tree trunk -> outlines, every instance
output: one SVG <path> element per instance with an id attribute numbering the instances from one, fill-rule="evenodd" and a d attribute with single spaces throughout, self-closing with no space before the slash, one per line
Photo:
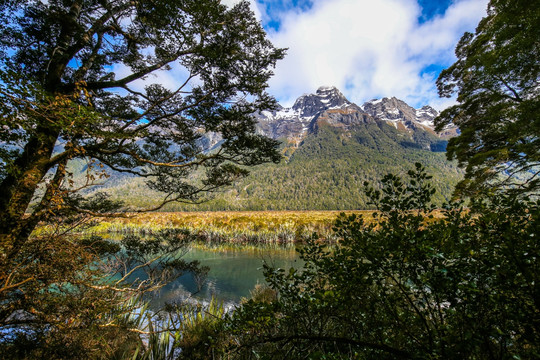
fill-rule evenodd
<path id="1" fill-rule="evenodd" d="M 15 165 L 20 171 L 15 174 L 9 174 L 2 182 L 0 186 L 0 249 L 3 256 L 11 254 L 25 242 L 33 229 L 26 229 L 25 213 L 36 191 L 39 184 L 43 179 L 50 167 L 50 160 L 59 132 L 52 129 L 43 129 L 38 135 L 34 135 L 29 141 L 20 157 L 16 160 Z"/>
<path id="2" fill-rule="evenodd" d="M 0 256 L 7 256 L 14 253 L 25 242 L 36 225 L 38 221 L 26 221 L 25 214 L 39 184 L 53 165 L 49 162 L 61 130 L 53 123 L 44 119 L 36 119 L 38 126 L 26 145 L 22 154 L 15 162 L 16 173 L 11 173 L 4 179 L 0 185 Z M 60 21 L 62 29 L 58 38 L 58 42 L 52 55 L 44 80 L 43 89 L 50 94 L 56 94 L 62 84 L 62 76 L 71 57 L 65 50 L 72 44 L 73 37 L 77 30 L 77 22 L 82 6 L 83 0 L 75 0 L 70 7 L 68 15 Z"/>

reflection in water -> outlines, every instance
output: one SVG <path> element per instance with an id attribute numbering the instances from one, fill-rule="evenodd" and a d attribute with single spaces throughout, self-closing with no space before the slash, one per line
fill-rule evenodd
<path id="1" fill-rule="evenodd" d="M 210 270 L 207 278 L 201 290 L 192 298 L 202 301 L 210 299 L 213 295 L 226 303 L 238 303 L 242 297 L 247 297 L 256 284 L 265 282 L 262 269 L 263 263 L 286 269 L 302 266 L 294 247 L 270 247 L 236 246 L 230 249 L 225 249 L 221 247 L 213 248 L 194 248 L 182 258 L 188 261 L 193 260 L 199 260 L 202 266 L 209 266 Z M 189 298 L 192 293 L 197 292 L 197 285 L 192 275 L 188 273 L 163 288 L 152 301 L 152 307 L 160 307 L 166 303 L 181 301 Z"/>

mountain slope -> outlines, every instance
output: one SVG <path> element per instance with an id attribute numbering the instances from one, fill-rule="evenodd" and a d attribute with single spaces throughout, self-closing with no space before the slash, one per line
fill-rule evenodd
<path id="1" fill-rule="evenodd" d="M 259 132 L 282 141 L 284 160 L 279 164 L 265 164 L 253 169 L 251 175 L 234 186 L 217 195 L 216 199 L 198 206 L 178 205 L 169 206 L 166 210 L 259 210 L 362 209 L 367 207 L 362 188 L 365 180 L 376 185 L 384 174 L 391 172 L 402 174 L 413 168 L 416 161 L 424 164 L 431 175 L 438 191 L 439 202 L 450 197 L 453 187 L 461 177 L 461 173 L 454 164 L 447 161 L 444 152 L 448 138 L 456 133 L 456 129 L 447 129 L 442 135 L 433 131 L 433 120 L 438 113 L 428 105 L 416 110 L 397 98 L 387 98 L 367 102 L 361 107 L 349 101 L 335 87 L 320 87 L 315 94 L 307 94 L 300 97 L 291 108 L 280 108 L 275 111 L 257 114 Z M 140 179 L 132 179 L 107 190 L 117 198 L 124 198 L 139 205 L 149 205 L 156 196 L 149 193 Z"/>

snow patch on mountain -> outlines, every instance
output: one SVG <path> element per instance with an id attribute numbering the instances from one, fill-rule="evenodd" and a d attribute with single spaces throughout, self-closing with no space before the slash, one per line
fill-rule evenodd
<path id="1" fill-rule="evenodd" d="M 281 107 L 274 111 L 264 111 L 255 115 L 258 120 L 258 132 L 275 139 L 286 138 L 297 144 L 314 128 L 315 122 L 322 119 L 334 125 L 338 125 L 346 129 L 358 122 L 373 121 L 384 121 L 401 131 L 413 132 L 417 129 L 425 130 L 435 134 L 433 121 L 438 114 L 436 110 L 429 106 L 416 109 L 410 106 L 403 101 L 394 97 L 371 100 L 365 103 L 361 107 L 351 102 L 334 86 L 321 86 L 312 94 L 305 94 L 299 97 L 290 109 Z M 450 136 L 452 132 L 447 132 Z"/>
<path id="2" fill-rule="evenodd" d="M 373 99 L 363 104 L 362 109 L 371 115 L 378 119 L 390 122 L 400 122 L 404 124 L 407 129 L 415 126 L 419 126 L 433 130 L 434 126 L 433 120 L 438 116 L 438 112 L 430 106 L 424 106 L 419 109 L 415 109 L 404 102 L 394 97 L 390 98 L 386 98 L 379 99 Z"/>

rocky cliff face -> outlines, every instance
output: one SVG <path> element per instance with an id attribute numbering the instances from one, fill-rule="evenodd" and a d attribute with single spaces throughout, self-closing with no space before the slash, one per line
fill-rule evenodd
<path id="1" fill-rule="evenodd" d="M 304 137 L 313 126 L 313 120 L 327 110 L 332 109 L 341 109 L 352 108 L 358 111 L 362 111 L 359 107 L 347 100 L 341 92 L 336 87 L 320 87 L 315 94 L 305 94 L 298 98 L 291 108 L 284 108 L 280 106 L 276 111 L 271 112 L 265 111 L 256 115 L 259 122 L 259 131 L 267 136 L 277 139 L 280 138 L 286 138 L 291 139 Z"/>
<path id="2" fill-rule="evenodd" d="M 405 135 L 412 136 L 416 132 L 426 132 L 433 136 L 444 139 L 455 135 L 456 129 L 448 129 L 441 134 L 437 134 L 434 130 L 433 120 L 439 113 L 428 105 L 417 110 L 395 97 L 369 101 L 361 107 L 351 102 L 335 87 L 320 87 L 315 94 L 305 94 L 298 98 L 291 108 L 285 108 L 281 107 L 277 110 L 272 112 L 267 111 L 257 114 L 259 132 L 275 139 L 286 139 L 294 144 L 298 144 L 311 132 L 317 128 L 317 123 L 322 121 L 336 127 L 340 127 L 347 130 L 356 125 L 372 122 L 389 124 Z"/>
<path id="3" fill-rule="evenodd" d="M 429 106 L 425 106 L 420 109 L 415 109 L 407 104 L 403 101 L 393 97 L 369 101 L 362 106 L 363 110 L 375 118 L 380 120 L 389 122 L 395 125 L 400 123 L 405 125 L 408 128 L 420 126 L 426 129 L 433 130 L 433 119 L 438 115 L 437 111 Z"/>
<path id="4" fill-rule="evenodd" d="M 345 98 L 345 97 L 336 87 L 320 87 L 316 92 L 316 94 L 306 94 L 297 99 L 292 108 L 296 112 L 300 113 L 302 117 L 312 117 L 317 115 L 323 111 L 329 109 L 339 109 L 355 105 Z"/>

